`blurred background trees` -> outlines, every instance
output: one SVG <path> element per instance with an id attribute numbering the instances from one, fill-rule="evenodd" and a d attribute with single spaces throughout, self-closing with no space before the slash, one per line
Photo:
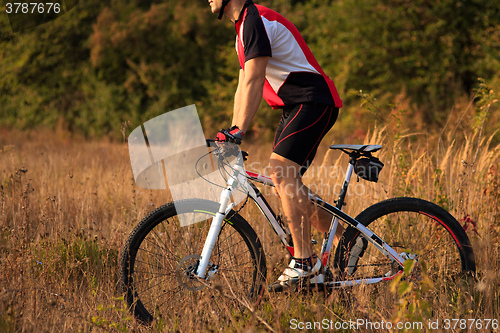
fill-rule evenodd
<path id="1" fill-rule="evenodd" d="M 129 120 L 132 127 L 167 111 L 196 102 L 209 134 L 228 125 L 239 67 L 234 50 L 235 30 L 229 22 L 216 20 L 205 0 L 188 2 L 168 1 L 109 1 L 83 0 L 66 14 L 46 24 L 18 33 L 12 33 L 4 9 L 0 15 L 0 126 L 25 129 L 41 126 L 59 126 L 90 136 L 109 135 L 119 137 L 121 124 Z M 408 119 L 417 127 L 438 128 L 446 122 L 452 109 L 461 103 L 465 105 L 474 98 L 480 82 L 498 92 L 500 87 L 500 2 L 487 0 L 389 0 L 385 1 L 369 0 L 276 0 L 258 2 L 281 12 L 299 28 L 325 72 L 333 78 L 346 105 L 340 117 L 347 127 L 367 127 L 372 122 L 383 122 L 399 105 L 403 105 Z M 262 103 L 260 115 L 254 122 L 252 131 L 268 137 L 280 115 Z M 368 100 L 376 105 L 368 114 L 359 108 L 360 102 Z M 499 121 L 497 108 L 490 111 L 493 126 Z"/>

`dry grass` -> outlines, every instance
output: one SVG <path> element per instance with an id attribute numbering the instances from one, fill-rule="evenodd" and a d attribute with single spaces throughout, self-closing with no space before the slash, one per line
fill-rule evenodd
<path id="1" fill-rule="evenodd" d="M 148 211 L 169 199 L 164 193 L 139 189 L 134 186 L 126 145 L 104 141 L 90 142 L 69 137 L 67 133 L 51 133 L 45 132 L 23 133 L 4 131 L 0 137 L 0 332 L 56 332 L 125 331 L 142 330 L 126 311 L 116 287 L 117 256 L 125 239 L 134 226 Z M 354 182 L 348 199 L 347 212 L 353 216 L 376 201 L 395 196 L 416 196 L 435 202 L 448 209 L 464 226 L 473 243 L 477 262 L 477 283 L 464 286 L 455 292 L 456 298 L 451 304 L 447 298 L 433 300 L 428 312 L 398 305 L 401 297 L 381 287 L 360 287 L 348 291 L 349 301 L 345 301 L 346 292 L 306 295 L 298 294 L 266 295 L 253 315 L 241 315 L 228 322 L 218 323 L 216 318 L 207 318 L 195 325 L 187 317 L 185 324 L 190 332 L 205 329 L 232 331 L 290 331 L 292 322 L 316 322 L 326 320 L 346 322 L 364 319 L 377 322 L 422 320 L 425 324 L 437 318 L 500 319 L 500 279 L 496 273 L 500 268 L 499 242 L 500 238 L 500 175 L 500 146 L 492 147 L 488 137 L 482 137 L 479 130 L 450 135 L 454 140 L 445 138 L 451 128 L 440 136 L 401 133 L 389 127 L 371 130 L 364 142 L 383 144 L 385 148 L 378 155 L 385 164 L 380 183 Z M 334 139 L 329 137 L 319 151 L 316 161 L 316 170 L 323 168 L 334 173 L 325 178 L 311 172 L 305 182 L 319 184 L 318 191 L 325 199 L 334 200 L 347 160 L 325 146 Z M 275 277 L 286 263 L 285 252 L 254 206 L 248 205 L 241 213 L 256 230 L 265 248 L 270 278 Z M 246 148 L 251 154 L 251 161 L 259 161 L 264 168 L 270 147 L 265 145 L 249 144 Z M 271 204 L 279 212 L 277 199 L 270 197 Z"/>

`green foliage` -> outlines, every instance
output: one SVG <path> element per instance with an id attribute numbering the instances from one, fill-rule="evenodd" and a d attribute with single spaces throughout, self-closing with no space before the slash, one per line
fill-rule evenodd
<path id="1" fill-rule="evenodd" d="M 476 132 L 483 128 L 485 122 L 489 116 L 492 111 L 498 111 L 499 107 L 499 99 L 496 92 L 487 85 L 484 79 L 479 79 L 479 85 L 476 91 L 477 104 L 477 110 L 476 115 L 474 118 L 474 122 L 473 128 Z"/>
<path id="2" fill-rule="evenodd" d="M 53 126 L 61 118 L 68 118 L 72 121 L 72 113 L 75 105 L 83 102 L 80 95 L 80 88 L 86 80 L 85 69 L 88 62 L 89 54 L 86 41 L 92 30 L 92 24 L 105 3 L 90 0 L 84 8 L 76 8 L 55 20 L 26 32 L 7 35 L 3 30 L 0 45 L 0 58 L 2 62 L 0 69 L 0 103 L 2 107 L 2 117 L 0 124 L 22 128 L 30 128 L 41 125 Z"/>
<path id="3" fill-rule="evenodd" d="M 91 320 L 92 324 L 104 330 L 111 330 L 121 332 L 129 332 L 128 326 L 132 319 L 129 314 L 127 305 L 123 297 L 118 297 L 113 299 L 116 304 L 106 305 L 108 306 L 99 305 L 97 308 L 100 314 L 99 316 L 93 316 Z"/>
<path id="4" fill-rule="evenodd" d="M 351 18 L 347 23 L 354 33 L 348 38 L 353 48 L 353 57 L 349 64 L 349 78 L 346 85 L 355 89 L 363 89 L 375 92 L 378 95 L 405 93 L 416 103 L 427 110 L 425 114 L 428 121 L 444 122 L 445 113 L 438 111 L 452 105 L 457 95 L 464 91 L 471 92 L 477 77 L 487 73 L 493 73 L 498 67 L 498 60 L 486 65 L 483 60 L 488 57 L 483 44 L 489 45 L 490 50 L 498 54 L 500 44 L 490 40 L 489 35 L 498 35 L 500 21 L 499 17 L 500 7 L 498 3 L 485 0 L 474 0 L 462 2 L 450 1 L 434 1 L 422 0 L 414 1 L 392 0 L 383 2 L 372 0 L 343 0 L 342 13 Z"/>
<path id="5" fill-rule="evenodd" d="M 417 261 L 408 258 L 404 263 L 403 274 L 398 275 L 391 283 L 391 291 L 400 298 L 394 307 L 395 313 L 394 322 L 426 322 L 432 316 L 432 309 L 429 302 L 425 299 L 425 295 L 434 289 L 434 285 L 431 279 L 428 277 L 426 264 L 421 260 Z M 403 331 L 409 331 L 407 328 Z"/>
<path id="6" fill-rule="evenodd" d="M 99 286 L 95 284 L 96 278 L 99 278 L 107 272 L 113 266 L 117 259 L 117 251 L 108 249 L 101 246 L 94 240 L 87 239 L 86 237 L 77 237 L 68 242 L 64 237 L 55 243 L 53 242 L 43 242 L 32 249 L 36 256 L 36 261 L 32 263 L 33 272 L 39 276 L 46 274 L 53 276 L 63 273 L 68 281 L 84 278 L 88 283 L 89 287 L 95 295 Z"/>
<path id="7" fill-rule="evenodd" d="M 110 134 L 120 138 L 120 124 L 129 120 L 132 127 L 167 111 L 196 102 L 207 132 L 229 125 L 239 68 L 234 49 L 234 30 L 229 22 L 216 20 L 205 1 L 183 3 L 159 0 L 122 2 L 89 0 L 82 3 L 53 21 L 20 33 L 10 32 L 6 15 L 0 15 L 0 126 L 31 128 L 42 125 L 52 127 L 62 123 L 70 129 L 91 136 Z M 410 111 L 421 111 L 427 123 L 443 124 L 447 110 L 457 97 L 474 90 L 479 76 L 495 90 L 499 85 L 500 60 L 500 2 L 487 0 L 441 1 L 419 0 L 415 1 L 393 0 L 382 2 L 374 0 L 332 0 L 296 1 L 277 0 L 261 2 L 282 13 L 298 27 L 325 72 L 333 78 L 346 105 L 352 105 L 360 94 L 347 94 L 351 91 L 369 91 L 383 104 L 401 94 L 413 103 Z M 276 126 L 280 114 L 264 104 L 252 127 L 259 135 Z M 389 108 L 376 110 L 377 118 L 383 119 L 391 113 Z M 348 121 L 362 115 L 346 115 Z"/>
<path id="8" fill-rule="evenodd" d="M 54 126 L 61 118 L 69 128 L 91 136 L 111 133 L 118 134 L 122 121 L 129 120 L 134 125 L 175 108 L 209 99 L 205 82 L 217 80 L 219 69 L 224 67 L 224 58 L 218 57 L 219 50 L 232 39 L 231 33 L 208 13 L 208 6 L 200 11 L 200 3 L 185 4 L 170 2 L 155 4 L 115 3 L 90 1 L 51 22 L 24 33 L 11 35 L 0 42 L 0 58 L 3 64 L 0 68 L 0 102 L 2 106 L 2 117 L 0 124 L 21 128 L 30 128 L 41 125 Z"/>
<path id="9" fill-rule="evenodd" d="M 116 7 L 105 8 L 100 14 L 94 27 L 94 32 L 90 39 L 91 57 L 92 68 L 98 79 L 123 89 L 120 94 L 127 103 L 126 108 L 133 114 L 138 112 L 143 121 L 149 119 L 166 111 L 202 100 L 207 94 L 203 82 L 216 79 L 219 67 L 223 66 L 217 53 L 220 40 L 229 41 L 221 37 L 221 26 L 217 27 L 210 16 L 204 11 L 199 10 L 198 4 L 183 4 L 172 2 L 166 2 L 157 5 L 153 5 L 147 10 Z"/>

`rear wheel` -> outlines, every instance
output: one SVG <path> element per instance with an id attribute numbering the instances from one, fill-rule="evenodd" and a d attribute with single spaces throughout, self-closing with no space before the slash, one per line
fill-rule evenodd
<path id="1" fill-rule="evenodd" d="M 152 212 L 139 223 L 129 237 L 120 257 L 120 280 L 122 288 L 126 295 L 126 300 L 135 317 L 143 323 L 152 323 L 155 319 L 160 326 L 190 331 L 206 328 L 221 328 L 239 311 L 243 311 L 240 300 L 251 303 L 258 300 L 266 274 L 266 264 L 261 244 L 253 229 L 241 216 L 231 211 L 224 222 L 215 247 L 211 256 L 206 279 L 200 280 L 194 276 L 198 262 L 211 222 L 219 207 L 218 203 L 202 200 L 187 200 L 165 205 Z M 182 227 L 179 221 L 181 214 L 184 221 L 202 221 Z"/>
<path id="2" fill-rule="evenodd" d="M 475 262 L 470 240 L 463 229 L 453 216 L 437 205 L 420 199 L 412 198 L 396 198 L 381 202 L 370 207 L 357 216 L 356 220 L 366 226 L 400 254 L 405 253 L 407 257 L 416 260 L 416 265 L 410 278 L 418 279 L 421 273 L 425 273 L 433 282 L 446 286 L 457 282 L 458 278 L 466 273 L 475 273 Z M 392 275 L 402 268 L 395 265 L 372 244 L 361 237 L 359 231 L 349 226 L 345 232 L 336 253 L 336 261 L 342 280 L 358 280 L 370 278 L 383 277 Z"/>

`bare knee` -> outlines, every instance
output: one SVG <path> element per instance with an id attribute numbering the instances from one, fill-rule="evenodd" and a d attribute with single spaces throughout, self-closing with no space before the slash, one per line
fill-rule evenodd
<path id="1" fill-rule="evenodd" d="M 270 160 L 270 169 L 271 173 L 270 176 L 278 191 L 280 192 L 284 191 L 287 187 L 299 188 L 303 185 L 299 174 L 300 166 L 296 163 L 292 161 L 273 153 Z"/>

